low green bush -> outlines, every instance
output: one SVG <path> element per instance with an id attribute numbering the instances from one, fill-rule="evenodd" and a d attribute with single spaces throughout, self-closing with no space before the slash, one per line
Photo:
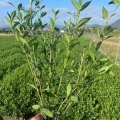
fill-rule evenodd
<path id="1" fill-rule="evenodd" d="M 34 89 L 33 89 L 29 86 L 27 86 L 27 83 L 31 83 L 33 78 L 31 74 L 30 73 L 29 69 L 27 68 L 27 64 L 23 64 L 15 69 L 10 73 L 8 75 L 4 76 L 3 80 L 0 81 L 0 115 L 9 116 L 24 116 L 24 115 L 32 112 L 32 110 L 31 105 L 35 104 L 37 99 L 36 93 Z"/>

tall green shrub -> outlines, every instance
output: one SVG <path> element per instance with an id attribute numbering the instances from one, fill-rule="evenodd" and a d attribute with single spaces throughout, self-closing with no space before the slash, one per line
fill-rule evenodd
<path id="1" fill-rule="evenodd" d="M 16 10 L 9 14 L 8 12 L 8 19 L 6 16 L 6 20 L 7 20 L 18 42 L 21 49 L 24 54 L 29 65 L 30 70 L 32 75 L 34 79 L 32 84 L 28 82 L 28 85 L 35 89 L 37 94 L 38 99 L 37 104 L 32 106 L 34 110 L 41 114 L 47 119 L 53 118 L 54 120 L 63 119 L 69 118 L 69 114 L 73 107 L 77 109 L 73 110 L 75 115 L 74 118 L 78 118 L 81 117 L 76 114 L 79 113 L 79 108 L 76 107 L 81 100 L 81 92 L 85 93 L 86 89 L 94 82 L 98 76 L 107 72 L 111 74 L 110 68 L 112 67 L 112 64 L 105 58 L 99 55 L 98 56 L 98 51 L 102 43 L 106 38 L 110 37 L 109 34 L 112 30 L 109 26 L 107 28 L 106 26 L 111 17 L 113 16 L 120 3 L 118 0 L 114 0 L 109 3 L 113 3 L 117 6 L 109 18 L 108 12 L 103 6 L 102 13 L 103 17 L 106 22 L 105 26 L 101 29 L 97 28 L 98 35 L 102 40 L 95 46 L 92 40 L 86 40 L 82 39 L 83 29 L 80 28 L 87 23 L 91 18 L 86 18 L 80 19 L 80 14 L 92 1 L 86 2 L 84 5 L 82 0 L 80 0 L 77 2 L 74 0 L 70 0 L 76 9 L 76 13 L 70 13 L 73 17 L 75 22 L 74 23 L 70 20 L 64 22 L 66 27 L 67 31 L 62 37 L 59 33 L 59 29 L 55 25 L 59 11 L 52 10 L 54 17 L 50 19 L 50 33 L 45 34 L 41 30 L 40 38 L 33 32 L 38 29 L 42 29 L 47 25 L 42 23 L 42 19 L 47 13 L 41 10 L 46 6 L 42 6 L 38 0 L 30 0 L 30 8 L 26 11 L 21 4 L 18 5 Z M 87 119 L 88 116 L 83 115 L 83 119 Z M 34 23 L 34 19 L 38 15 L 37 19 Z M 34 7 L 34 2 L 35 4 L 35 10 Z M 14 6 L 11 2 L 10 4 Z"/>

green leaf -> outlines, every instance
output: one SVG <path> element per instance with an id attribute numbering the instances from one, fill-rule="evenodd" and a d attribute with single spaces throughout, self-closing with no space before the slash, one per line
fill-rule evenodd
<path id="1" fill-rule="evenodd" d="M 65 20 L 64 23 L 67 29 L 69 29 L 69 26 L 67 22 Z"/>
<path id="2" fill-rule="evenodd" d="M 78 97 L 76 96 L 71 96 L 71 100 L 74 102 L 78 102 Z"/>
<path id="3" fill-rule="evenodd" d="M 21 2 L 18 6 L 18 10 L 21 10 L 22 6 L 22 4 Z"/>
<path id="4" fill-rule="evenodd" d="M 11 20 L 10 20 L 6 17 L 5 17 L 7 21 L 7 22 L 11 28 Z"/>
<path id="5" fill-rule="evenodd" d="M 59 11 L 58 9 L 55 13 L 56 16 L 59 12 Z"/>
<path id="6" fill-rule="evenodd" d="M 43 25 L 42 26 L 42 30 L 47 24 L 47 23 Z"/>
<path id="7" fill-rule="evenodd" d="M 53 114 L 50 110 L 43 108 L 42 111 L 44 114 L 52 118 L 53 118 Z"/>
<path id="8" fill-rule="evenodd" d="M 90 40 L 89 45 L 89 49 L 91 49 L 94 43 L 92 40 Z"/>
<path id="9" fill-rule="evenodd" d="M 67 86 L 67 97 L 70 95 L 71 91 L 71 86 L 70 82 Z"/>
<path id="10" fill-rule="evenodd" d="M 44 94 L 45 94 L 50 97 L 55 97 L 55 95 L 53 93 L 45 91 Z"/>
<path id="11" fill-rule="evenodd" d="M 88 71 L 86 69 L 84 73 L 84 77 L 85 79 L 88 75 Z"/>
<path id="12" fill-rule="evenodd" d="M 32 84 L 27 83 L 27 85 L 37 90 L 39 89 Z"/>
<path id="13" fill-rule="evenodd" d="M 19 10 L 18 15 L 18 17 L 21 22 L 22 22 L 22 14 Z"/>
<path id="14" fill-rule="evenodd" d="M 29 13 L 31 17 L 33 14 L 32 5 L 29 9 Z"/>
<path id="15" fill-rule="evenodd" d="M 32 5 L 32 4 L 34 0 L 29 0 L 30 4 Z"/>
<path id="16" fill-rule="evenodd" d="M 99 42 L 98 42 L 96 46 L 96 50 L 98 50 L 100 47 L 102 43 L 101 41 Z"/>
<path id="17" fill-rule="evenodd" d="M 103 33 L 105 32 L 103 31 L 104 32 L 100 34 L 101 41 L 102 40 L 105 38 L 105 37 Z"/>
<path id="18" fill-rule="evenodd" d="M 69 12 L 68 12 L 71 16 L 73 14 Z"/>
<path id="19" fill-rule="evenodd" d="M 35 1 L 35 6 L 37 6 L 37 8 L 40 8 L 40 1 Z"/>
<path id="20" fill-rule="evenodd" d="M 15 22 L 12 28 L 13 29 L 17 27 L 15 26 L 19 26 L 17 25 L 21 23 L 18 22 Z"/>
<path id="21" fill-rule="evenodd" d="M 110 16 L 112 17 L 117 14 L 115 13 Z"/>
<path id="22" fill-rule="evenodd" d="M 37 40 L 37 37 L 34 37 L 34 38 L 30 40 L 28 44 L 30 45 L 28 46 L 32 46 L 30 47 L 34 46 L 34 50 L 38 48 L 35 48 L 37 43 L 38 44 L 39 44 Z M 38 46 L 37 45 L 37 47 L 38 47 Z"/>
<path id="23" fill-rule="evenodd" d="M 78 42 L 72 43 L 69 45 L 69 50 L 71 51 L 74 47 L 80 43 L 79 40 Z"/>
<path id="24" fill-rule="evenodd" d="M 15 37 L 17 40 L 18 42 L 19 40 L 19 33 L 17 29 L 14 33 Z"/>
<path id="25" fill-rule="evenodd" d="M 27 42 L 24 38 L 20 37 L 19 38 L 22 43 L 27 45 L 28 46 L 29 46 Z"/>
<path id="26" fill-rule="evenodd" d="M 82 1 L 84 0 L 79 0 L 79 2 L 77 4 L 77 10 L 80 11 L 81 11 L 82 5 Z"/>
<path id="27" fill-rule="evenodd" d="M 55 26 L 55 25 L 54 21 L 51 17 L 50 20 L 50 28 L 53 33 Z"/>
<path id="28" fill-rule="evenodd" d="M 40 106 L 38 105 L 34 105 L 31 107 L 35 110 L 41 109 L 40 108 Z"/>
<path id="29" fill-rule="evenodd" d="M 82 4 L 81 12 L 82 11 L 87 7 L 88 7 L 91 2 L 92 1 L 90 1 L 86 2 L 83 6 Z"/>
<path id="30" fill-rule="evenodd" d="M 97 32 L 98 37 L 100 37 L 100 29 L 97 27 L 96 26 Z"/>
<path id="31" fill-rule="evenodd" d="M 11 20 L 11 17 L 9 13 L 7 12 L 8 15 Z"/>
<path id="32" fill-rule="evenodd" d="M 115 76 L 113 72 L 111 71 L 108 73 L 112 76 Z"/>
<path id="33" fill-rule="evenodd" d="M 55 31 L 59 32 L 59 28 L 55 27 Z"/>
<path id="34" fill-rule="evenodd" d="M 81 27 L 81 26 L 86 24 L 91 18 L 90 16 L 89 18 L 85 18 L 81 19 L 77 25 L 76 24 L 75 29 L 79 28 L 77 27 Z"/>
<path id="35" fill-rule="evenodd" d="M 118 0 L 112 0 L 113 3 L 117 6 L 118 6 Z"/>
<path id="36" fill-rule="evenodd" d="M 83 35 L 84 31 L 85 30 L 80 30 L 82 31 L 78 34 L 78 38 L 79 38 Z"/>
<path id="37" fill-rule="evenodd" d="M 6 2 L 8 3 L 14 7 L 17 8 L 10 2 Z"/>
<path id="38" fill-rule="evenodd" d="M 11 14 L 11 21 L 13 21 L 13 19 L 14 19 L 16 15 L 16 11 L 13 11 Z"/>
<path id="39" fill-rule="evenodd" d="M 59 12 L 59 10 L 56 11 L 52 9 L 52 11 L 54 15 L 54 20 L 55 22 L 57 18 L 56 17 Z"/>
<path id="40" fill-rule="evenodd" d="M 77 10 L 78 10 L 77 5 L 77 4 L 76 0 L 71 0 L 72 2 L 72 3 L 76 9 Z"/>
<path id="41" fill-rule="evenodd" d="M 71 19 L 69 19 L 67 23 L 69 26 L 70 28 L 71 23 Z"/>
<path id="42" fill-rule="evenodd" d="M 72 73 L 76 72 L 72 69 L 70 69 L 70 72 Z"/>
<path id="43" fill-rule="evenodd" d="M 20 33 L 20 29 L 19 26 L 16 26 L 16 28 Z"/>
<path id="44" fill-rule="evenodd" d="M 64 34 L 65 36 L 66 41 L 67 39 L 68 45 L 70 43 L 70 39 L 68 35 L 66 33 Z"/>
<path id="45" fill-rule="evenodd" d="M 90 51 L 89 50 L 89 54 L 93 61 L 95 61 L 95 57 L 94 52 Z"/>
<path id="46" fill-rule="evenodd" d="M 42 12 L 41 15 L 41 17 L 43 17 L 48 13 L 46 12 Z"/>
<path id="47" fill-rule="evenodd" d="M 55 15 L 55 11 L 56 10 L 52 9 L 53 14 Z"/>
<path id="48" fill-rule="evenodd" d="M 40 10 L 42 10 L 45 6 L 45 5 L 41 7 Z"/>
<path id="49" fill-rule="evenodd" d="M 68 58 L 64 58 L 64 68 L 67 66 Z"/>
<path id="50" fill-rule="evenodd" d="M 112 63 L 111 65 L 105 66 L 104 66 L 97 72 L 100 74 L 106 73 L 113 65 Z"/>
<path id="51" fill-rule="evenodd" d="M 101 62 L 105 62 L 109 60 L 106 58 L 101 58 L 100 60 Z"/>
<path id="52" fill-rule="evenodd" d="M 113 3 L 115 2 L 111 1 L 107 4 L 115 4 Z"/>
<path id="53" fill-rule="evenodd" d="M 114 30 L 111 26 L 107 26 L 104 30 L 104 34 L 105 36 L 112 32 Z"/>
<path id="54" fill-rule="evenodd" d="M 107 22 L 108 18 L 108 12 L 106 8 L 104 6 L 102 9 L 102 15 L 103 17 Z"/>
<path id="55" fill-rule="evenodd" d="M 35 42 L 37 41 L 38 37 L 37 36 L 33 38 L 32 38 L 29 43 L 30 45 Z"/>

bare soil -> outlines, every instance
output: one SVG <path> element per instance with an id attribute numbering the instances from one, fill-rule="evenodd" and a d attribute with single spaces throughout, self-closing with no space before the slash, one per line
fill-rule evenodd
<path id="1" fill-rule="evenodd" d="M 13 36 L 13 34 L 10 34 L 0 33 L 0 36 Z"/>

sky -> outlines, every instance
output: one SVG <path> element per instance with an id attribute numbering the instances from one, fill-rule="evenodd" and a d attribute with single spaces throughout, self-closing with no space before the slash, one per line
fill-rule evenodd
<path id="1" fill-rule="evenodd" d="M 72 16 L 67 13 L 69 12 L 74 13 L 75 11 L 75 9 L 71 2 L 71 0 L 42 0 L 41 5 L 46 5 L 46 6 L 43 10 L 43 12 L 47 12 L 47 14 L 45 18 L 43 19 L 44 23 L 49 23 L 49 17 L 53 17 L 52 10 L 52 9 L 56 10 L 60 10 L 58 17 L 59 17 L 56 23 L 58 25 L 64 25 L 64 21 L 68 21 Z M 88 24 L 96 24 L 103 25 L 104 23 L 104 21 L 102 17 L 102 7 L 105 6 L 109 12 L 110 15 L 115 8 L 115 5 L 108 5 L 108 3 L 112 0 L 92 0 L 91 4 L 83 11 L 82 12 L 80 18 L 81 19 L 85 17 L 92 17 Z M 16 6 L 20 3 L 22 3 L 25 8 L 28 9 L 30 5 L 29 2 L 29 0 L 0 0 L 0 27 L 4 27 L 8 24 L 7 23 L 5 19 L 5 16 L 7 16 L 7 12 L 11 13 L 15 8 L 6 2 L 10 2 L 12 3 Z M 119 19 L 120 19 L 120 8 L 118 8 L 116 12 L 116 15 L 112 17 L 113 18 L 109 21 L 109 25 L 110 24 L 114 22 Z M 88 0 L 83 0 L 83 3 L 90 1 Z M 75 0 L 77 1 L 79 0 Z"/>

